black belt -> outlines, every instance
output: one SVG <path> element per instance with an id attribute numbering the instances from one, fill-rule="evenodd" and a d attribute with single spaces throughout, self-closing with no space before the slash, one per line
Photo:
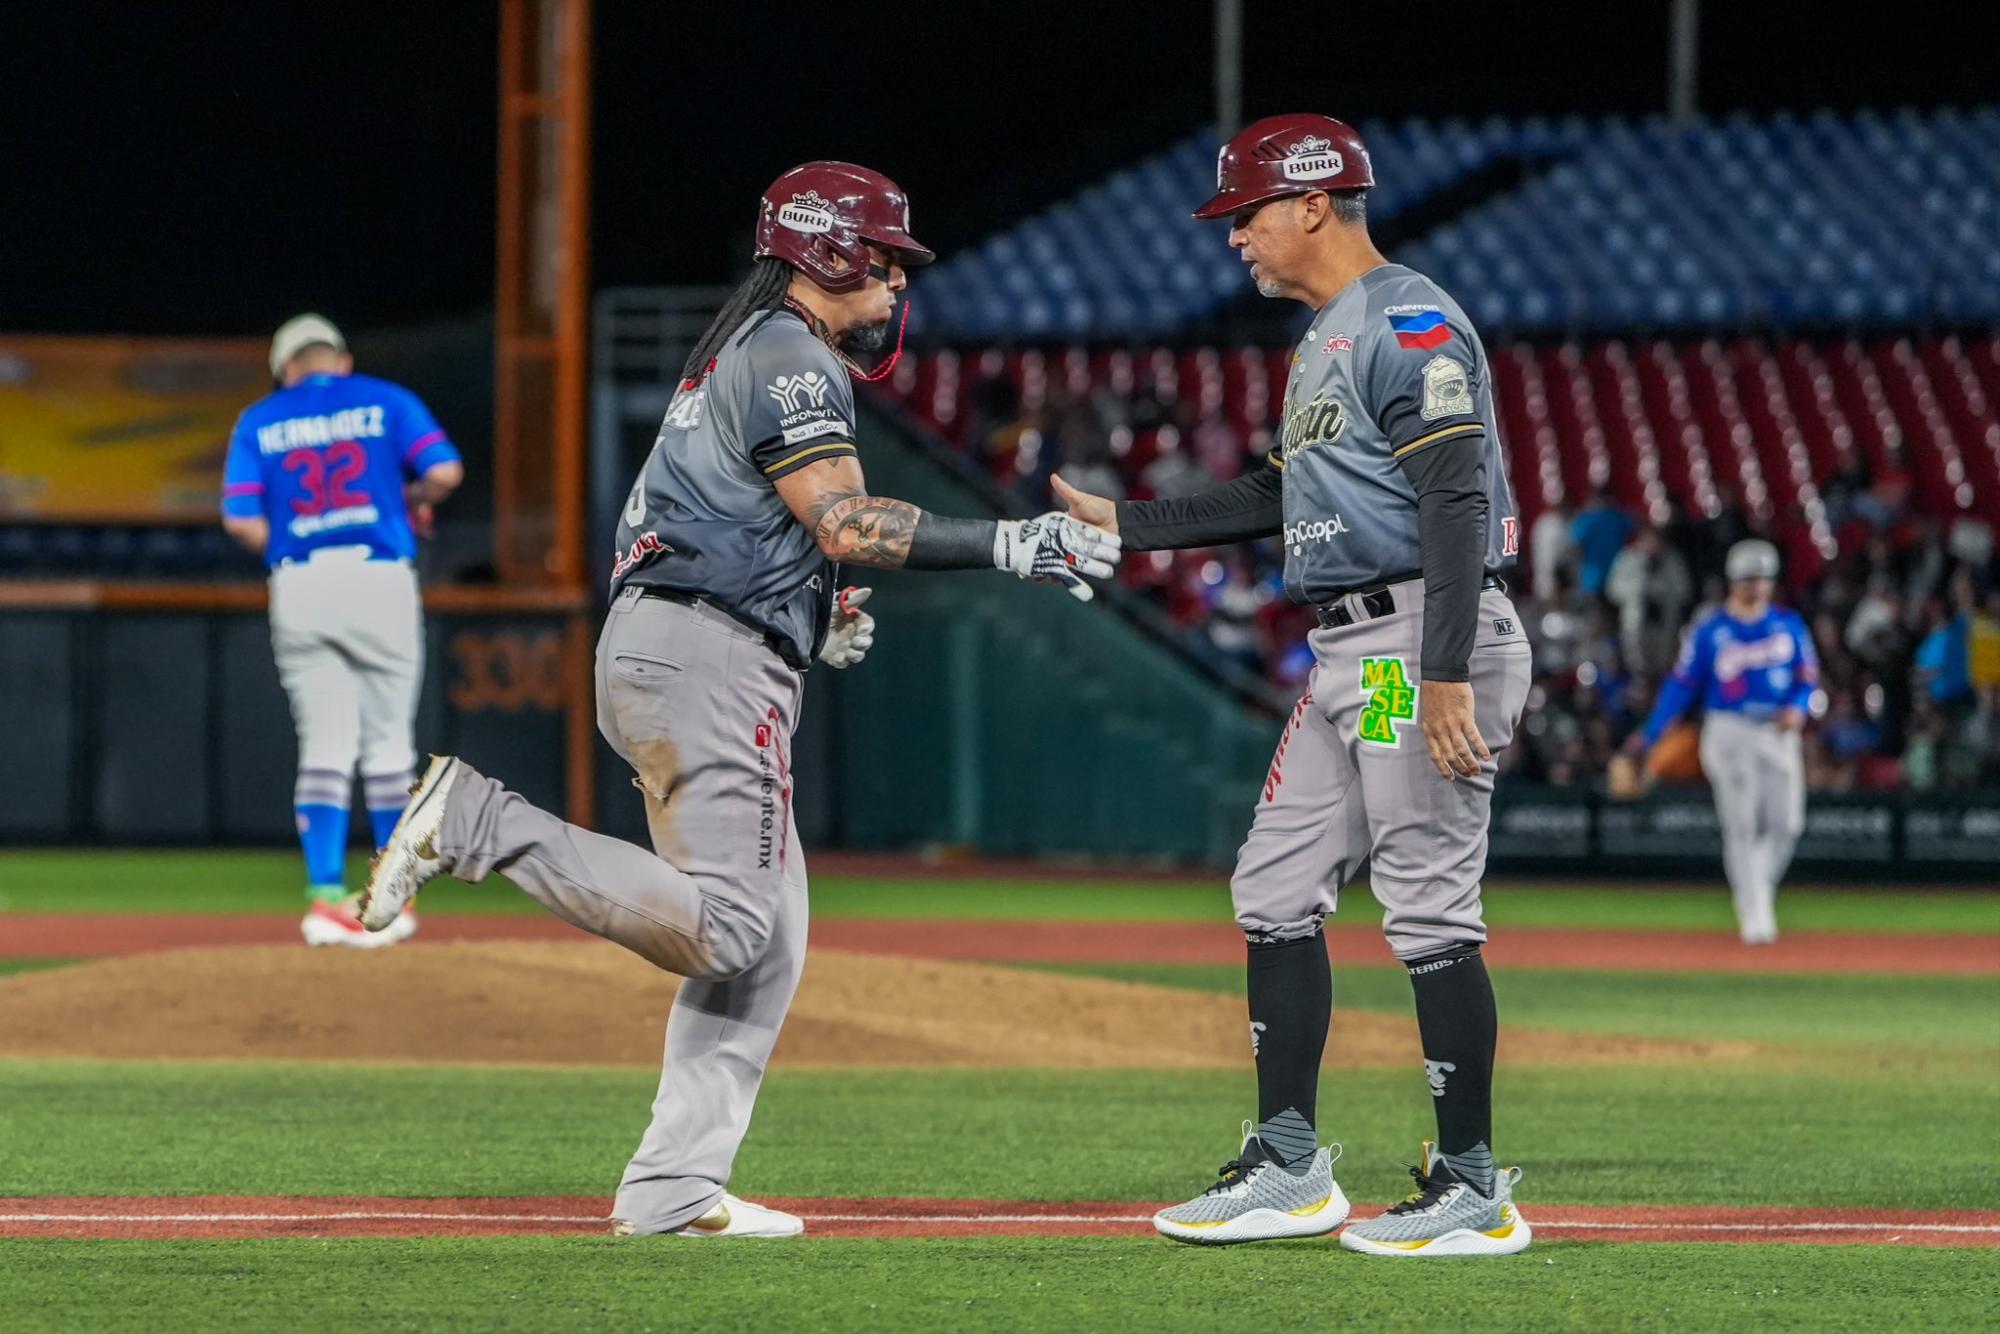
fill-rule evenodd
<path id="1" fill-rule="evenodd" d="M 1313 611 L 1319 626 L 1326 629 L 1342 628 L 1362 620 L 1374 619 L 1391 614 L 1396 610 L 1394 598 L 1390 585 L 1380 585 L 1341 595 L 1341 599 L 1315 605 Z M 1489 575 L 1482 580 L 1481 590 L 1507 591 L 1507 585 L 1499 576 Z M 1350 611 L 1343 601 L 1349 597 L 1358 597 L 1361 607 L 1359 612 Z"/>
<path id="2" fill-rule="evenodd" d="M 759 637 L 764 644 L 795 670 L 805 671 L 809 664 L 799 661 L 789 641 L 746 620 L 727 607 L 704 595 L 667 587 L 646 584 L 639 586 L 639 596 L 691 606 L 703 606 L 720 613 L 746 631 Z"/>

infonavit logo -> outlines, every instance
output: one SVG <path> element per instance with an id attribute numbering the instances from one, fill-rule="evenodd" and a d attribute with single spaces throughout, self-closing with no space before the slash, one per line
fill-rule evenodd
<path id="1" fill-rule="evenodd" d="M 1343 155 L 1333 148 L 1331 141 L 1321 136 L 1309 135 L 1289 147 L 1281 165 L 1282 174 L 1289 180 L 1313 180 L 1341 174 L 1345 164 Z"/>
<path id="2" fill-rule="evenodd" d="M 832 231 L 839 221 L 835 207 L 815 191 L 810 190 L 793 196 L 791 202 L 779 208 L 777 221 L 789 229 L 803 233 L 822 234 Z"/>
<path id="3" fill-rule="evenodd" d="M 778 375 L 766 391 L 788 415 L 809 408 L 823 407 L 830 384 L 828 377 L 818 371 L 806 371 L 796 375 Z"/>

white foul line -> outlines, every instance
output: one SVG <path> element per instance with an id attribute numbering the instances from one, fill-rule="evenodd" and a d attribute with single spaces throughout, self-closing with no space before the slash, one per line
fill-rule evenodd
<path id="1" fill-rule="evenodd" d="M 313 1223 L 387 1221 L 428 1221 L 462 1223 L 526 1223 L 560 1225 L 609 1225 L 609 1217 L 536 1214 L 466 1213 L 438 1211 L 350 1211 L 307 1213 L 177 1213 L 167 1214 L 15 1213 L 0 1211 L 0 1223 L 121 1223 L 144 1224 L 199 1223 Z M 1979 1235 L 2000 1234 L 2000 1224 L 1974 1224 L 1802 1221 L 1794 1223 L 1665 1222 L 1542 1219 L 1535 1225 L 1556 1230 L 1717 1233 L 1925 1233 Z M 808 1222 L 919 1226 L 930 1225 L 1144 1224 L 1151 1221 L 1151 1215 L 1039 1214 L 973 1214 L 943 1215 L 812 1213 L 802 1215 Z"/>

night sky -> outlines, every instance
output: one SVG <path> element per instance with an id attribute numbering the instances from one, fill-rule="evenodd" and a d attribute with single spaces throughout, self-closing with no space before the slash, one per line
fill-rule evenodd
<path id="1" fill-rule="evenodd" d="M 7 5 L 0 26 L 0 331 L 258 335 L 305 306 L 366 329 L 476 311 L 491 301 L 497 9 L 485 0 L 357 1 L 341 6 L 74 1 Z M 1187 133 L 1212 117 L 1210 4 L 1097 0 L 885 7 L 597 0 L 593 284 L 723 282 L 745 260 L 756 195 L 780 170 L 808 157 L 848 157 L 889 172 L 911 191 L 917 234 L 947 252 Z M 1656 112 L 1665 104 L 1666 3 L 1246 3 L 1246 115 L 1307 108 L 1347 117 Z M 1977 5 L 1903 2 L 1860 23 L 1826 3 L 1707 0 L 1702 29 L 1703 110 L 1968 104 L 1993 97 L 1987 43 L 1972 41 Z"/>

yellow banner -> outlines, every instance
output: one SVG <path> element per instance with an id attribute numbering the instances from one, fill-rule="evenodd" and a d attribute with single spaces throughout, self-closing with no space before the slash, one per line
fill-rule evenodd
<path id="1" fill-rule="evenodd" d="M 213 521 L 218 513 L 221 471 L 230 432 L 241 409 L 272 390 L 261 341 L 15 336 L 0 335 L 0 520 L 126 523 Z"/>

